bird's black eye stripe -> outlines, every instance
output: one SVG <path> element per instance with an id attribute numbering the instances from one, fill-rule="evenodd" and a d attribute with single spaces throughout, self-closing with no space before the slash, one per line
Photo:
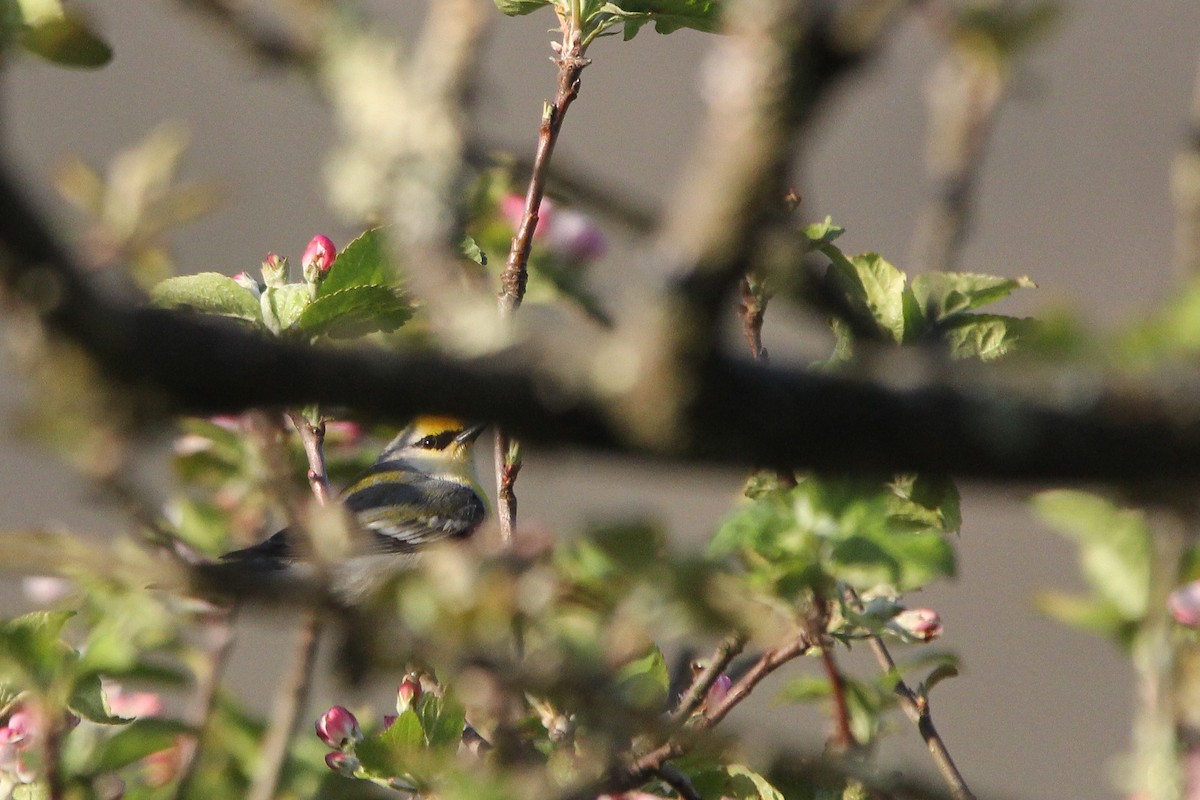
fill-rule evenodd
<path id="1" fill-rule="evenodd" d="M 435 450 L 441 450 L 450 445 L 461 431 L 455 430 L 450 430 L 434 435 L 427 435 L 416 442 L 416 447 L 424 449 Z"/>

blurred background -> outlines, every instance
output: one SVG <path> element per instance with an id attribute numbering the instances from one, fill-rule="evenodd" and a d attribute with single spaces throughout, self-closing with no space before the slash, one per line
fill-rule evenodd
<path id="1" fill-rule="evenodd" d="M 1045 315 L 1066 307 L 1094 328 L 1112 328 L 1156 306 L 1173 287 L 1168 165 L 1184 138 L 1200 46 L 1200 5 L 1193 0 L 1077 0 L 1024 59 L 998 118 L 983 168 L 976 220 L 961 266 L 969 271 L 1033 278 L 1040 286 L 1008 302 L 1006 313 Z M 184 177 L 216 180 L 225 196 L 223 206 L 172 234 L 173 252 L 181 272 L 254 270 L 268 250 L 297 258 L 313 233 L 327 233 L 341 246 L 361 229 L 337 220 L 324 202 L 323 170 L 335 131 L 309 83 L 251 59 L 218 29 L 177 2 L 78 2 L 116 50 L 112 64 L 98 72 L 73 72 L 19 57 L 1 73 L 3 154 L 67 232 L 77 232 L 80 220 L 50 190 L 52 173 L 72 153 L 98 168 L 165 120 L 180 121 L 192 134 Z M 964 486 L 959 581 L 929 590 L 917 602 L 939 609 L 947 627 L 942 644 L 962 654 L 966 672 L 935 695 L 934 716 L 962 771 L 981 795 L 1030 798 L 1119 796 L 1111 779 L 1112 760 L 1126 748 L 1133 698 L 1132 673 L 1116 648 L 1039 618 L 1030 601 L 1035 590 L 1077 586 L 1074 549 L 1039 526 L 1024 504 L 1033 487 Z M 843 87 L 807 139 L 801 189 L 806 220 L 830 215 L 849 231 L 841 242 L 847 251 L 876 250 L 904 269 L 918 212 L 926 193 L 924 84 L 939 52 L 927 24 L 915 14 L 890 36 L 878 58 Z M 569 113 L 555 159 L 654 209 L 668 200 L 702 113 L 702 70 L 712 37 L 685 31 L 663 38 L 647 27 L 634 41 L 602 40 L 592 48 L 579 99 Z M 743 474 L 530 451 L 518 485 L 522 523 L 566 531 L 603 514 L 645 512 L 658 516 L 685 546 L 699 546 L 738 497 Z M 105 536 L 121 529 L 124 521 L 54 456 L 21 434 L 22 405 L 32 398 L 9 362 L 0 364 L 0 530 L 50 523 Z M 531 156 L 542 102 L 554 93 L 555 70 L 549 59 L 553 15 L 548 11 L 513 20 L 496 14 L 475 112 L 479 137 L 489 146 Z M 826 732 L 820 718 L 763 702 L 760 711 L 738 710 L 748 748 L 767 748 L 782 732 L 819 748 Z M 279 647 L 286 630 L 250 621 L 231 668 L 233 685 L 252 695 L 264 649 Z M 615 247 L 592 274 L 596 287 L 642 281 L 635 254 L 614 231 Z M 900 716 L 887 757 L 907 770 L 933 773 L 917 735 Z M 408 0 L 364 4 L 403 39 L 419 30 L 424 4 Z M 768 310 L 764 344 L 787 354 L 794 329 L 773 324 Z M 23 601 L 11 580 L 0 596 L 9 614 Z M 312 706 L 327 707 L 335 689 L 322 686 Z"/>

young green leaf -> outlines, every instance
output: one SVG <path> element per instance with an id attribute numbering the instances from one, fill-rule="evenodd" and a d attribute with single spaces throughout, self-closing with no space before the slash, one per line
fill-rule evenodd
<path id="1" fill-rule="evenodd" d="M 867 253 L 847 258 L 835 247 L 827 245 L 820 249 L 832 259 L 828 275 L 835 289 L 843 294 L 850 309 L 856 312 L 862 322 L 877 328 L 895 342 L 903 342 L 905 333 L 904 295 L 906 275 L 876 253 Z"/>
<path id="2" fill-rule="evenodd" d="M 112 714 L 104 694 L 99 676 L 95 673 L 87 673 L 78 677 L 74 683 L 68 703 L 68 707 L 82 718 L 96 723 L 111 725 L 128 723 L 133 720 Z"/>
<path id="3" fill-rule="evenodd" d="M 169 278 L 157 284 L 151 292 L 151 301 L 153 305 L 170 308 L 186 308 L 205 313 L 233 317 L 261 324 L 263 318 L 259 300 L 249 291 L 227 276 L 217 273 L 209 272 Z"/>
<path id="4" fill-rule="evenodd" d="M 319 293 L 317 298 L 303 308 L 297 320 L 300 329 L 312 335 L 327 335 L 334 338 L 359 336 L 378 331 L 391 332 L 403 325 L 412 316 L 413 308 L 405 296 L 392 287 L 375 285 L 351 286 L 332 293 Z"/>
<path id="5" fill-rule="evenodd" d="M 1013 279 L 980 274 L 933 272 L 918 275 L 912 279 L 912 293 L 929 323 L 935 323 L 953 315 L 978 308 L 1005 298 L 1019 288 L 1037 288 L 1028 277 L 1023 276 Z"/>
<path id="6" fill-rule="evenodd" d="M 669 674 L 665 658 L 657 647 L 652 646 L 649 652 L 644 656 L 627 663 L 617 673 L 616 680 L 622 695 L 629 705 L 638 708 L 652 708 L 661 706 L 665 700 L 669 684 Z"/>
<path id="7" fill-rule="evenodd" d="M 180 736 L 189 732 L 191 728 L 180 721 L 154 718 L 136 720 L 100 744 L 94 757 L 94 771 L 98 774 L 113 772 L 136 762 L 150 755 L 174 746 Z"/>
<path id="8" fill-rule="evenodd" d="M 1138 621 L 1145 615 L 1150 583 L 1151 534 L 1143 512 L 1120 508 L 1107 499 L 1086 492 L 1059 490 L 1038 494 L 1033 501 L 1035 510 L 1052 528 L 1078 542 L 1082 570 L 1095 596 L 1112 604 L 1125 620 Z"/>
<path id="9" fill-rule="evenodd" d="M 448 747 L 457 748 L 462 739 L 465 722 L 465 708 L 448 696 L 438 696 L 428 691 L 420 697 L 416 705 L 416 712 L 421 724 L 427 746 L 431 748 Z"/>
<path id="10" fill-rule="evenodd" d="M 299 321 L 302 314 L 313 301 L 309 287 L 304 284 L 287 284 L 282 286 L 269 286 L 263 290 L 260 300 L 263 321 L 271 332 L 278 334 L 291 330 Z"/>
<path id="11" fill-rule="evenodd" d="M 385 730 L 377 735 L 368 737 L 358 744 L 354 754 L 360 759 L 363 768 L 368 774 L 385 779 L 404 774 L 415 752 L 425 746 L 425 733 L 419 717 L 413 709 L 407 709 Z"/>
<path id="12" fill-rule="evenodd" d="M 509 16 L 525 15 L 533 12 L 541 8 L 551 5 L 551 0 L 495 0 L 496 7 L 503 13 Z"/>
<path id="13" fill-rule="evenodd" d="M 370 286 L 391 286 L 397 283 L 397 273 L 393 266 L 384 232 L 377 228 L 366 231 L 347 245 L 338 256 L 317 289 L 316 296 L 319 299 L 353 287 Z"/>
<path id="14" fill-rule="evenodd" d="M 616 0 L 605 4 L 600 10 L 596 21 L 606 27 L 602 15 L 609 14 L 624 21 L 624 40 L 629 41 L 647 23 L 654 22 L 656 33 L 667 34 L 685 28 L 706 32 L 715 32 L 718 28 L 719 16 L 723 3 L 719 0 Z"/>
<path id="15" fill-rule="evenodd" d="M 942 337 L 948 344 L 953 358 L 977 358 L 984 361 L 993 360 L 1011 352 L 1021 338 L 1027 335 L 1033 324 L 1031 320 L 996 315 L 974 314 L 962 314 L 947 320 L 942 326 Z"/>

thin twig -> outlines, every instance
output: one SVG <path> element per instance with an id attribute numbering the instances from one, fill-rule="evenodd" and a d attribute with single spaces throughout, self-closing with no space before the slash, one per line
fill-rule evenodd
<path id="1" fill-rule="evenodd" d="M 711 728 L 722 720 L 728 713 L 748 696 L 759 682 L 780 667 L 792 660 L 807 653 L 813 645 L 807 634 L 801 634 L 787 644 L 765 651 L 746 674 L 732 686 L 724 698 L 715 707 L 707 708 L 702 717 L 697 723 L 697 727 L 701 729 Z"/>
<path id="2" fill-rule="evenodd" d="M 329 503 L 331 498 L 326 463 L 323 448 L 325 429 L 324 419 L 314 424 L 303 413 L 287 412 L 302 443 L 309 465 L 307 476 L 312 491 L 318 502 L 324 505 Z"/>
<path id="3" fill-rule="evenodd" d="M 320 610 L 315 607 L 301 609 L 299 627 L 290 673 L 282 683 L 275 697 L 258 765 L 247 796 L 251 800 L 270 800 L 275 796 L 286 762 L 288 746 L 308 699 L 320 637 Z M 311 424 L 304 414 L 288 412 L 302 441 L 308 462 L 308 479 L 314 496 L 322 506 L 330 502 L 323 448 L 324 423 Z"/>
<path id="4" fill-rule="evenodd" d="M 524 298 L 528 277 L 528 261 L 539 220 L 539 213 L 549 171 L 550 160 L 568 109 L 579 93 L 581 72 L 590 62 L 585 58 L 581 32 L 576 26 L 578 21 L 572 14 L 560 14 L 563 35 L 555 62 L 558 66 L 558 87 L 554 100 L 544 106 L 539 129 L 538 142 L 533 162 L 520 225 L 511 243 L 509 255 L 500 277 L 501 289 L 498 299 L 500 318 L 509 319 L 519 307 Z M 508 431 L 498 426 L 495 438 L 495 460 L 497 475 L 497 503 L 501 540 L 511 545 L 515 526 L 517 502 L 514 485 L 521 466 L 514 441 Z"/>
<path id="5" fill-rule="evenodd" d="M 269 718 L 267 732 L 263 742 L 257 767 L 247 794 L 248 800 L 271 800 L 275 797 L 286 761 L 288 747 L 301 713 L 306 706 L 320 637 L 319 610 L 314 607 L 302 610 L 291 670 L 280 684 Z"/>
<path id="6" fill-rule="evenodd" d="M 883 640 L 877 635 L 871 634 L 866 638 L 880 668 L 887 674 L 896 676 L 893 689 L 904 712 L 917 727 L 930 752 L 936 767 L 956 800 L 974 800 L 975 796 L 963 778 L 933 722 L 927 698 L 919 697 L 899 675 L 894 659 Z M 862 604 L 854 590 L 846 586 L 844 593 L 846 602 L 861 612 Z"/>
<path id="7" fill-rule="evenodd" d="M 929 115 L 929 130 L 925 156 L 934 190 L 920 216 L 912 247 L 911 266 L 917 270 L 944 271 L 955 268 L 968 233 L 974 193 L 995 114 L 1008 86 L 1001 60 L 993 53 L 980 54 L 958 43 L 951 14 L 942 3 L 927 3 L 930 26 L 943 41 L 947 51 L 929 78 L 926 93 Z"/>
<path id="8" fill-rule="evenodd" d="M 851 728 L 849 707 L 847 702 L 845 680 L 838 666 L 831 647 L 824 645 L 821 649 L 821 661 L 829 683 L 833 705 L 833 713 L 834 733 L 832 741 L 838 750 L 844 752 L 856 746 L 856 739 Z"/>
<path id="9" fill-rule="evenodd" d="M 208 734 L 207 726 L 211 723 L 222 676 L 227 665 L 234 641 L 233 624 L 237 607 L 217 610 L 206 619 L 203 631 L 206 638 L 207 648 L 203 662 L 204 668 L 198 678 L 196 690 L 186 716 L 189 723 L 195 726 L 195 732 L 181 743 L 180 762 L 178 768 L 179 778 L 174 794 L 175 800 L 183 800 L 190 794 L 191 784 L 200 761 L 205 738 Z"/>
<path id="10" fill-rule="evenodd" d="M 1170 177 L 1171 193 L 1175 209 L 1175 261 L 1178 275 L 1182 279 L 1193 279 L 1200 275 L 1200 65 L 1198 65 L 1189 114 L 1187 137 L 1172 163 Z"/>
<path id="11" fill-rule="evenodd" d="M 673 727 L 678 726 L 686 722 L 705 700 L 708 692 L 728 666 L 743 650 L 746 640 L 744 634 L 732 633 L 720 643 L 704 668 L 695 678 L 681 697 L 668 719 L 669 725 Z"/>

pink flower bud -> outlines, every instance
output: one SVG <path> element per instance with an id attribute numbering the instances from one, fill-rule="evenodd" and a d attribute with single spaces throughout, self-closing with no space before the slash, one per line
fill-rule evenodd
<path id="1" fill-rule="evenodd" d="M 322 275 L 329 271 L 335 260 L 338 253 L 334 244 L 327 236 L 318 234 L 310 240 L 303 254 L 301 263 L 306 275 L 313 267 Z"/>
<path id="2" fill-rule="evenodd" d="M 709 689 L 706 698 L 706 704 L 710 709 L 720 704 L 725 698 L 732 686 L 732 680 L 728 674 L 721 673 Z"/>
<path id="3" fill-rule="evenodd" d="M 241 272 L 231 277 L 235 282 L 252 293 L 257 298 L 261 296 L 261 288 L 258 282 L 251 277 L 247 272 Z"/>
<path id="4" fill-rule="evenodd" d="M 418 678 L 413 675 L 409 675 L 404 678 L 397 691 L 396 709 L 399 715 L 403 713 L 410 708 L 415 701 L 419 699 L 422 693 L 422 689 Z"/>
<path id="5" fill-rule="evenodd" d="M 1173 617 L 1179 624 L 1191 627 L 1200 627 L 1200 581 L 1194 581 L 1172 591 L 1168 599 L 1168 609 Z"/>
<path id="6" fill-rule="evenodd" d="M 268 253 L 261 266 L 263 281 L 267 287 L 280 287 L 286 284 L 288 264 L 287 259 L 274 253 Z"/>
<path id="7" fill-rule="evenodd" d="M 325 755 L 325 760 L 328 767 L 339 774 L 348 777 L 353 777 L 361 765 L 360 760 L 351 753 L 335 751 Z"/>
<path id="8" fill-rule="evenodd" d="M 936 611 L 926 608 L 904 610 L 896 615 L 891 622 L 906 637 L 919 641 L 926 642 L 939 638 L 942 634 L 943 628 L 940 616 Z"/>
<path id="9" fill-rule="evenodd" d="M 355 745 L 364 738 L 355 716 L 349 710 L 340 706 L 333 706 L 316 722 L 316 732 L 319 738 L 330 747 L 339 750 L 352 750 Z"/>

